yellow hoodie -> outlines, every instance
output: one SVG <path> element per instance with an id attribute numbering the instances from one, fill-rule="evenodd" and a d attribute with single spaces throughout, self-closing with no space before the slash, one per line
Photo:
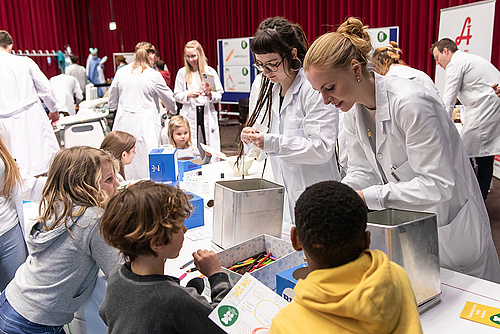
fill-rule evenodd
<path id="1" fill-rule="evenodd" d="M 313 270 L 305 280 L 299 280 L 294 290 L 295 294 L 294 300 L 287 306 L 279 312 L 272 322 L 270 334 L 279 333 L 370 333 L 422 333 L 416 301 L 409 279 L 405 271 L 398 265 L 388 260 L 387 256 L 383 252 L 376 250 L 365 250 L 356 260 L 336 268 Z"/>

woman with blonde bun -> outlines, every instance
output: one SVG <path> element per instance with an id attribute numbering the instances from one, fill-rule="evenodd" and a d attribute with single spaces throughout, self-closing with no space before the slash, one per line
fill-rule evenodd
<path id="1" fill-rule="evenodd" d="M 354 188 L 370 209 L 375 210 L 393 208 L 436 213 L 437 218 L 440 262 L 441 267 L 500 283 L 500 265 L 491 234 L 489 219 L 476 178 L 455 126 L 447 115 L 441 102 L 434 95 L 414 81 L 396 77 L 385 77 L 368 70 L 369 54 L 372 48 L 367 29 L 360 20 L 350 17 L 336 31 L 322 35 L 313 43 L 304 60 L 304 68 L 308 79 L 314 88 L 321 92 L 325 103 L 332 103 L 345 112 L 351 110 L 344 118 L 348 156 L 347 174 L 342 182 Z"/>

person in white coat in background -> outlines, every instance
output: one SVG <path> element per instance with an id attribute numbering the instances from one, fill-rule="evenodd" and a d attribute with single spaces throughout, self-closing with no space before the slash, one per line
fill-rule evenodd
<path id="1" fill-rule="evenodd" d="M 381 75 L 398 77 L 413 80 L 421 85 L 434 95 L 438 100 L 442 102 L 442 99 L 432 79 L 424 72 L 409 66 L 401 59 L 401 50 L 396 42 L 392 41 L 384 47 L 380 47 L 375 50 L 371 58 L 374 71 Z"/>
<path id="2" fill-rule="evenodd" d="M 76 78 L 80 86 L 82 92 L 85 94 L 85 89 L 87 78 L 86 71 L 85 67 L 82 66 L 78 64 L 79 58 L 79 56 L 75 55 L 71 55 L 70 57 L 72 64 L 66 67 L 65 72 L 67 74 L 72 76 Z"/>
<path id="3" fill-rule="evenodd" d="M 484 200 L 486 200 L 490 186 L 493 173 L 494 156 L 500 153 L 500 101 L 490 87 L 500 79 L 500 72 L 490 62 L 479 56 L 459 51 L 454 41 L 448 38 L 444 38 L 432 45 L 430 51 L 436 61 L 446 72 L 446 77 L 443 98 L 447 112 L 452 116 L 457 97 L 465 107 L 461 112 L 461 119 L 463 126 L 460 133 L 464 146 L 472 164 L 477 166 L 477 178 Z"/>
<path id="4" fill-rule="evenodd" d="M 312 45 L 305 58 L 304 65 L 306 76 L 314 88 L 321 91 L 325 103 L 332 103 L 346 113 L 344 119 L 348 157 L 347 176 L 341 181 L 355 189 L 371 210 L 379 210 L 387 208 L 432 212 L 437 215 L 440 263 L 442 267 L 496 282 L 500 282 L 500 265 L 493 241 L 487 211 L 471 166 L 455 126 L 443 110 L 442 104 L 425 88 L 411 80 L 394 77 L 384 77 L 367 70 L 368 55 L 372 48 L 368 32 L 359 19 L 349 18 L 337 30 L 319 37 Z"/>
<path id="5" fill-rule="evenodd" d="M 220 151 L 220 140 L 218 120 L 218 115 L 214 105 L 220 102 L 224 92 L 217 73 L 212 67 L 208 66 L 208 62 L 201 44 L 197 40 L 192 40 L 185 45 L 184 52 L 184 67 L 179 70 L 176 76 L 174 92 L 174 96 L 177 103 L 182 104 L 180 115 L 186 118 L 190 125 L 192 142 L 195 143 L 203 158 L 205 155 L 200 143 L 203 143 L 219 151 Z M 206 85 L 213 79 L 215 91 L 211 91 Z M 218 157 L 212 157 L 211 162 L 219 161 Z M 166 108 L 170 111 L 175 109 Z"/>
<path id="6" fill-rule="evenodd" d="M 136 45 L 134 62 L 122 68 L 117 72 L 110 89 L 108 106 L 110 110 L 117 110 L 112 130 L 117 130 L 127 132 L 136 138 L 136 155 L 130 165 L 125 166 L 125 173 L 129 180 L 145 178 L 149 178 L 149 166 L 148 159 L 150 151 L 160 145 L 160 136 L 161 126 L 159 110 L 159 98 L 169 110 L 175 110 L 175 103 L 172 91 L 168 87 L 160 73 L 151 68 L 151 58 L 155 51 L 154 46 L 147 42 L 141 42 Z"/>
<path id="7" fill-rule="evenodd" d="M 259 25 L 250 46 L 255 59 L 255 66 L 263 75 L 257 78 L 251 93 L 249 106 L 251 114 L 241 134 L 241 138 L 244 143 L 253 145 L 262 150 L 262 154 L 269 158 L 274 177 L 274 181 L 284 185 L 288 200 L 287 209 L 293 221 L 293 210 L 296 200 L 307 187 L 320 181 L 331 180 L 340 181 L 340 176 L 335 151 L 338 128 L 338 109 L 323 104 L 320 93 L 314 90 L 306 79 L 302 67 L 302 63 L 308 47 L 307 39 L 301 27 L 281 17 L 273 17 L 265 20 Z M 262 124 L 269 128 L 267 133 L 258 132 L 257 124 Z M 239 160 L 243 153 L 243 144 L 239 146 Z M 258 94 L 256 88 L 260 81 L 260 88 Z"/>
<path id="8" fill-rule="evenodd" d="M 65 112 L 71 115 L 75 115 L 75 103 L 78 104 L 83 100 L 83 94 L 77 79 L 70 75 L 63 73 L 53 77 L 49 80 L 52 86 L 57 102 L 60 107 L 59 112 Z"/>
<path id="9" fill-rule="evenodd" d="M 59 118 L 55 97 L 49 81 L 33 60 L 27 57 L 12 55 L 13 39 L 7 31 L 0 30 L 0 120 L 11 131 L 12 155 L 19 166 L 23 181 L 48 172 L 50 159 L 59 151 L 59 145 L 49 120 L 56 122 Z M 40 97 L 50 111 L 48 118 L 42 105 Z M 25 188 L 30 186 L 26 183 Z"/>

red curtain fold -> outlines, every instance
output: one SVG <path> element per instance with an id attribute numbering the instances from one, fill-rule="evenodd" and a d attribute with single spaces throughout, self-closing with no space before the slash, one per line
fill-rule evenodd
<path id="1" fill-rule="evenodd" d="M 77 0 L 1 0 L 0 5 L 0 28 L 8 31 L 14 36 L 14 50 L 63 50 L 64 44 L 69 44 L 74 52 L 80 56 L 81 64 L 85 65 L 89 47 L 98 47 L 100 57 L 107 55 L 109 60 L 105 67 L 106 77 L 113 77 L 112 52 L 133 52 L 136 42 L 149 41 L 157 47 L 170 70 L 174 75 L 183 64 L 182 57 L 184 44 L 191 39 L 197 39 L 203 46 L 211 66 L 215 68 L 217 64 L 216 39 L 252 36 L 259 23 L 266 17 L 280 15 L 302 25 L 310 42 L 323 33 L 333 30 L 349 16 L 360 17 L 365 24 L 372 27 L 383 26 L 400 26 L 400 46 L 403 51 L 402 58 L 410 65 L 426 72 L 433 77 L 435 64 L 429 52 L 430 45 L 437 39 L 440 9 L 478 1 L 470 0 L 423 0 L 419 1 L 401 0 L 234 0 L 193 1 L 151 0 L 141 2 L 129 0 L 113 1 L 113 17 L 118 29 L 111 32 L 108 27 L 111 20 L 110 1 Z M 35 57 L 36 61 L 49 77 L 58 73 L 56 64 L 48 65 L 45 57 Z M 495 28 L 493 38 L 492 63 L 498 67 L 500 58 L 499 36 Z M 498 3 L 496 7 L 495 25 L 497 28 L 500 19 Z"/>

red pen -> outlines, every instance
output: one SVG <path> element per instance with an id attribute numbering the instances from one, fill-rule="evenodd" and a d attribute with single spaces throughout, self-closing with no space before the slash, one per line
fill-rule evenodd
<path id="1" fill-rule="evenodd" d="M 181 280 L 187 276 L 187 273 L 183 273 L 179 278 L 179 280 Z"/>

